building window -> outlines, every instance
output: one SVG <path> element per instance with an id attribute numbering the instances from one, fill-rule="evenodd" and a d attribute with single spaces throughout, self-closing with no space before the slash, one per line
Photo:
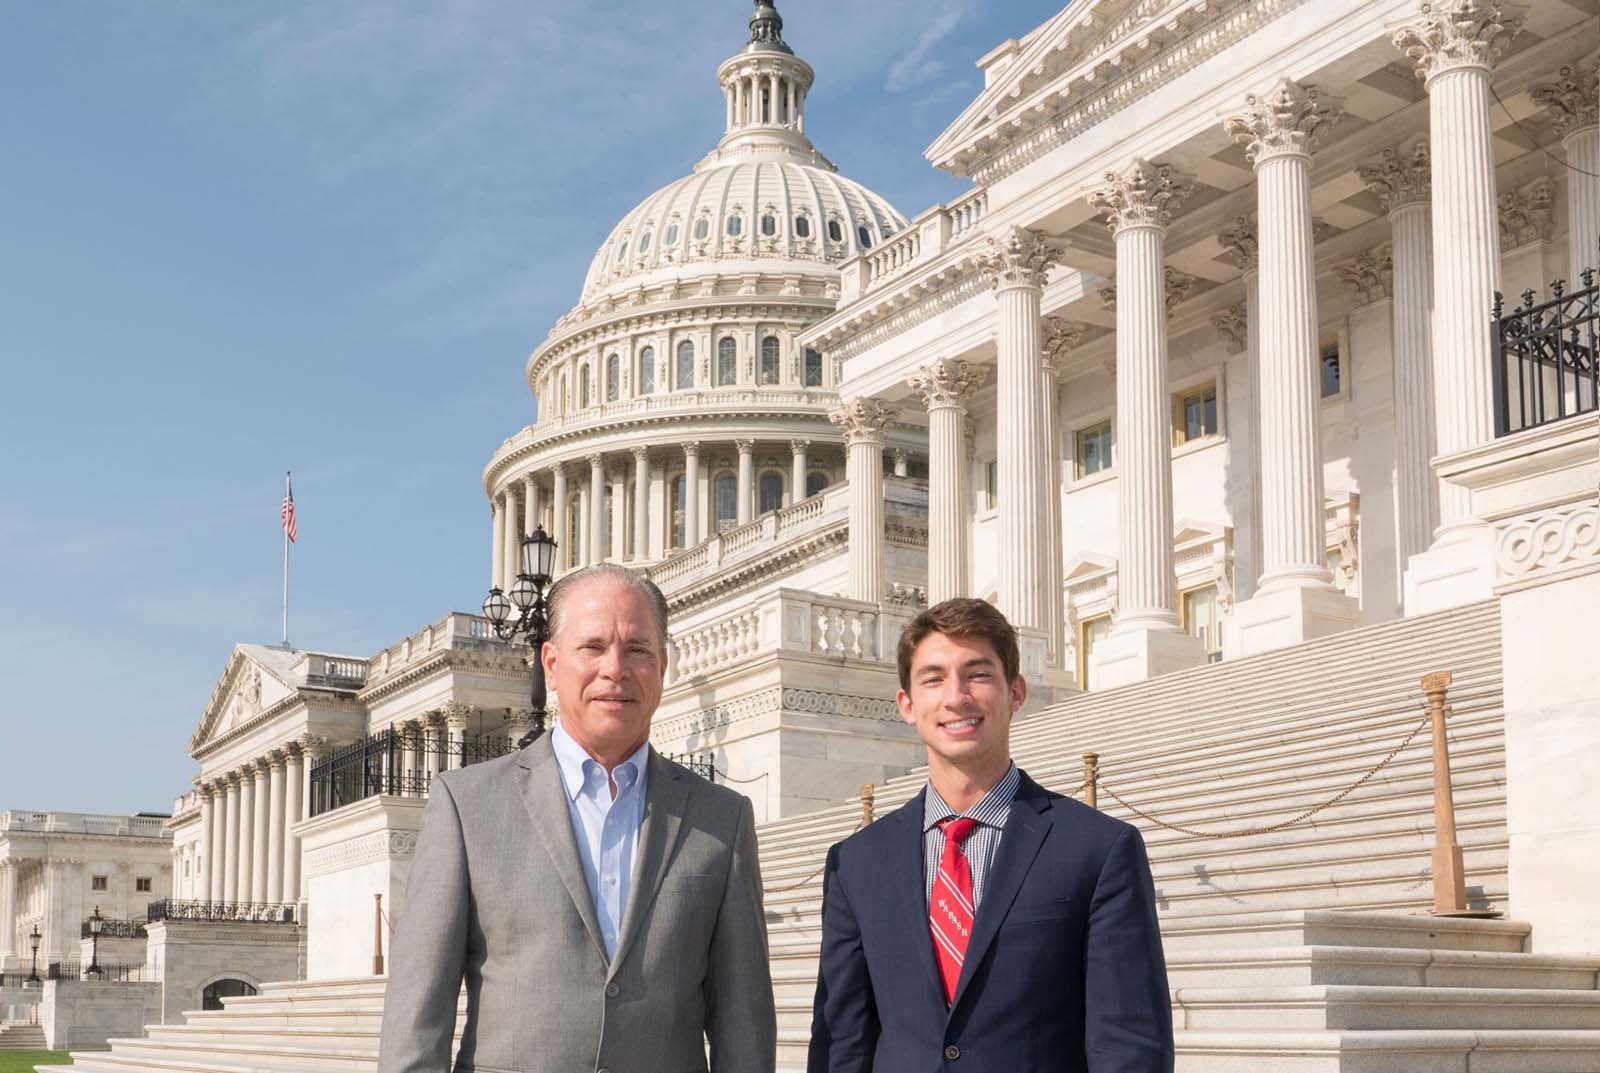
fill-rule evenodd
<path id="1" fill-rule="evenodd" d="M 843 238 L 842 226 L 837 218 L 833 218 L 828 220 L 827 227 L 828 235 L 829 239 L 835 242 L 841 242 Z"/>
<path id="2" fill-rule="evenodd" d="M 638 250 L 641 255 L 645 254 L 649 249 L 651 241 L 651 233 L 647 231 L 641 236 L 639 241 Z"/>
<path id="3" fill-rule="evenodd" d="M 626 260 L 628 249 L 628 245 L 627 241 L 621 241 L 616 248 L 615 261 L 620 267 Z"/>
<path id="4" fill-rule="evenodd" d="M 618 354 L 612 354 L 607 358 L 606 369 L 606 378 L 605 393 L 607 402 L 615 401 L 619 398 L 621 373 L 620 358 Z"/>
<path id="5" fill-rule="evenodd" d="M 680 389 L 691 388 L 695 385 L 694 366 L 695 362 L 694 347 L 692 341 L 684 340 L 678 345 L 677 356 L 677 381 L 676 386 Z"/>
<path id="6" fill-rule="evenodd" d="M 805 348 L 804 356 L 803 382 L 805 387 L 821 387 L 823 383 L 823 364 L 821 352 L 813 348 Z"/>
<path id="7" fill-rule="evenodd" d="M 773 472 L 769 472 L 762 475 L 759 482 L 758 496 L 759 500 L 759 513 L 765 514 L 782 508 L 783 492 L 783 480 L 781 475 Z"/>
<path id="8" fill-rule="evenodd" d="M 718 532 L 737 523 L 737 485 L 735 476 L 727 472 L 716 477 L 713 482 L 713 498 Z"/>
<path id="9" fill-rule="evenodd" d="M 1218 432 L 1217 393 L 1215 383 L 1210 383 L 1174 396 L 1174 444 L 1179 445 L 1210 436 L 1215 436 Z"/>
<path id="10" fill-rule="evenodd" d="M 1343 375 L 1341 353 L 1338 340 L 1335 336 L 1332 340 L 1324 341 L 1319 350 L 1319 361 L 1321 384 L 1321 397 L 1326 399 L 1341 395 Z"/>
<path id="11" fill-rule="evenodd" d="M 828 487 L 829 480 L 826 474 L 819 472 L 813 472 L 807 475 L 806 484 L 806 494 L 808 498 L 818 494 Z"/>
<path id="12" fill-rule="evenodd" d="M 577 566 L 582 560 L 583 550 L 580 538 L 581 534 L 582 499 L 581 494 L 570 496 L 565 517 L 565 537 L 568 549 L 567 558 L 569 565 Z"/>
<path id="13" fill-rule="evenodd" d="M 664 238 L 664 243 L 669 246 L 676 244 L 679 236 L 679 229 L 678 224 L 674 222 L 668 226 Z"/>
<path id="14" fill-rule="evenodd" d="M 737 346 L 734 337 L 729 336 L 721 339 L 718 345 L 718 363 L 717 382 L 718 386 L 734 386 L 737 381 Z"/>
<path id="15" fill-rule="evenodd" d="M 1097 677 L 1092 656 L 1095 647 L 1110 634 L 1112 626 L 1112 617 L 1109 613 L 1091 618 L 1079 622 L 1078 665 L 1079 679 L 1085 691 L 1093 690 L 1097 684 Z"/>
<path id="16" fill-rule="evenodd" d="M 655 360 L 653 347 L 645 346 L 640 353 L 640 390 L 642 394 L 652 394 L 655 390 Z"/>
<path id="17" fill-rule="evenodd" d="M 135 886 L 136 893 L 152 893 L 152 879 L 149 877 L 136 877 Z"/>
<path id="18" fill-rule="evenodd" d="M 681 548 L 685 546 L 686 527 L 685 498 L 685 489 L 686 479 L 682 474 L 673 479 L 671 487 L 671 521 L 672 531 L 670 539 L 671 546 Z"/>
<path id="19" fill-rule="evenodd" d="M 761 347 L 760 380 L 761 385 L 775 385 L 779 383 L 780 377 L 780 344 L 778 338 L 774 336 L 768 336 L 763 339 Z"/>
<path id="20" fill-rule="evenodd" d="M 590 367 L 586 364 L 579 367 L 579 408 L 588 408 L 590 401 Z"/>
<path id="21" fill-rule="evenodd" d="M 1220 662 L 1222 658 L 1222 649 L 1220 633 L 1220 611 L 1216 584 L 1212 584 L 1183 592 L 1181 599 L 1181 615 L 1184 629 L 1191 635 L 1197 637 L 1202 641 L 1208 662 Z"/>
<path id="22" fill-rule="evenodd" d="M 91 877 L 91 890 L 95 892 L 108 892 L 108 877 L 103 875 L 97 875 Z"/>
<path id="23" fill-rule="evenodd" d="M 794 230 L 796 237 L 804 239 L 810 237 L 811 230 L 809 219 L 806 215 L 797 215 L 794 220 Z"/>
<path id="24" fill-rule="evenodd" d="M 1075 437 L 1075 473 L 1078 480 L 1110 469 L 1113 463 L 1114 441 L 1112 422 L 1108 421 L 1078 431 Z"/>
<path id="25" fill-rule="evenodd" d="M 190 874 L 191 864 L 192 862 L 188 859 L 184 859 L 184 876 L 187 878 Z M 195 864 L 198 868 L 198 860 Z"/>
<path id="26" fill-rule="evenodd" d="M 998 465 L 997 460 L 990 460 L 985 465 L 985 510 L 991 510 L 996 509 L 998 505 L 999 490 L 998 475 Z"/>
<path id="27" fill-rule="evenodd" d="M 707 218 L 703 217 L 695 222 L 693 234 L 696 240 L 704 240 L 708 238 L 710 221 Z"/>
<path id="28" fill-rule="evenodd" d="M 741 235 L 742 231 L 742 216 L 735 214 L 728 217 L 726 223 L 726 232 L 729 237 L 737 237 Z"/>
<path id="29" fill-rule="evenodd" d="M 760 232 L 763 236 L 770 237 L 775 236 L 777 228 L 776 219 L 775 215 L 769 214 L 763 214 L 760 219 Z"/>
<path id="30" fill-rule="evenodd" d="M 872 237 L 870 231 L 866 225 L 859 225 L 857 233 L 859 244 L 863 250 L 868 249 L 872 246 Z"/>

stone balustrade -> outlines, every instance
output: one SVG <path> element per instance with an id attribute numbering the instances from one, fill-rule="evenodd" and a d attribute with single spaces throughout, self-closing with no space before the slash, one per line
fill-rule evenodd
<path id="1" fill-rule="evenodd" d="M 374 684 L 424 660 L 437 652 L 449 649 L 477 649 L 486 644 L 505 645 L 495 637 L 490 621 L 482 616 L 460 613 L 451 613 L 384 650 L 367 662 L 364 675 L 367 684 Z"/>
<path id="2" fill-rule="evenodd" d="M 988 208 L 988 190 L 979 188 L 950 203 L 934 206 L 915 218 L 908 229 L 876 249 L 864 252 L 844 262 L 841 267 L 841 306 L 904 275 L 910 268 L 933 262 L 953 245 L 966 240 L 979 232 L 977 226 Z"/>
<path id="3" fill-rule="evenodd" d="M 596 404 L 573 412 L 544 417 L 504 441 L 496 457 L 502 458 L 517 450 L 532 447 L 573 432 L 620 421 L 635 421 L 657 416 L 724 414 L 731 416 L 747 415 L 753 411 L 785 410 L 825 414 L 838 405 L 837 393 L 820 388 L 784 389 L 780 388 L 740 386 L 694 390 L 663 391 L 634 398 Z"/>
<path id="4" fill-rule="evenodd" d="M 122 816 L 118 815 L 10 810 L 0 814 L 0 831 L 66 834 L 112 835 L 163 838 L 165 817 Z"/>

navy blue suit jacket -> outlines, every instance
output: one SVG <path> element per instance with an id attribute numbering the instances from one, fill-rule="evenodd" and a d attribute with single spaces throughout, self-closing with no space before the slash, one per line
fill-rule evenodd
<path id="1" fill-rule="evenodd" d="M 977 912 L 953 1004 L 947 1008 L 937 974 L 923 884 L 923 795 L 830 849 L 825 869 L 821 956 L 807 1073 L 1171 1073 L 1174 1058 L 1169 996 L 1148 860 L 1138 830 L 1074 800 L 1046 790 L 1023 774 Z"/>

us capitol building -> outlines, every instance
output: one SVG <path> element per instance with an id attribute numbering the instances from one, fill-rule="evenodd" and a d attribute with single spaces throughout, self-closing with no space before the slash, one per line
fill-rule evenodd
<path id="1" fill-rule="evenodd" d="M 757 0 L 746 44 L 717 68 L 726 132 L 688 175 L 647 196 L 608 233 L 592 259 L 578 299 L 522 366 L 539 418 L 494 448 L 484 472 L 489 587 L 509 588 L 523 536 L 540 525 L 557 539 L 556 573 L 608 560 L 648 572 L 670 599 L 669 673 L 652 743 L 754 800 L 780 991 L 780 1066 L 801 1068 L 822 854 L 830 842 L 916 791 L 923 749 L 894 712 L 894 642 L 917 609 L 958 594 L 990 599 L 1019 627 L 1031 702 L 1016 730 L 1018 760 L 1058 791 L 1094 795 L 1101 762 L 1124 793 L 1100 805 L 1141 825 L 1151 846 L 1180 1024 L 1179 1070 L 1430 1069 L 1428 1055 L 1496 1054 L 1526 1070 L 1600 1070 L 1600 933 L 1588 894 L 1600 885 L 1600 813 L 1591 786 L 1600 737 L 1593 640 L 1600 597 L 1600 428 L 1596 414 L 1600 240 L 1600 7 L 1580 0 L 1080 0 L 978 60 L 984 87 L 925 152 L 971 190 L 909 218 L 825 158 L 806 126 L 814 69 L 789 48 L 774 4 Z M 187 746 L 199 770 L 162 829 L 170 850 L 136 948 L 138 1008 L 51 1038 L 76 1047 L 168 1028 L 78 1063 L 88 1070 L 140 1069 L 138 1055 L 205 1055 L 239 1032 L 237 1069 L 297 1069 L 291 1028 L 275 1051 L 248 1020 L 322 995 L 368 1018 L 381 1004 L 385 924 L 403 900 L 422 807 L 435 774 L 506 753 L 532 724 L 527 647 L 502 641 L 479 614 L 449 613 L 371 657 L 237 645 Z M 79 957 L 86 850 L 58 861 L 28 833 L 52 823 L 43 813 L 0 815 L 0 1014 L 25 1008 L 9 985 L 37 927 L 49 958 Z M 1394 967 L 1410 949 L 1443 967 L 1403 980 Z M 1344 976 L 1320 974 L 1316 951 L 1346 947 Z M 144 852 L 119 828 L 101 855 Z M 1306 943 L 1293 971 L 1267 962 Z M 1289 1009 L 1333 1010 L 1314 1026 Z M 181 1028 L 187 1011 L 229 1008 Z"/>

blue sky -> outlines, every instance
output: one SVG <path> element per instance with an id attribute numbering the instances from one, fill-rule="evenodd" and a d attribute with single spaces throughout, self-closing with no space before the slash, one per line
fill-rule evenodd
<path id="1" fill-rule="evenodd" d="M 590 257 L 616 220 L 653 190 L 687 172 L 720 135 L 724 109 L 713 69 L 744 42 L 750 5 L 742 0 L 541 4 L 520 0 L 232 4 L 9 3 L 0 15 L 0 474 L 0 807 L 164 812 L 196 771 L 183 749 L 234 642 L 276 643 L 279 633 L 281 480 L 293 468 L 302 535 L 295 552 L 290 631 L 297 646 L 366 656 L 453 609 L 474 609 L 487 583 L 489 528 L 479 475 L 493 447 L 535 416 L 520 374 L 525 357 L 575 299 Z M 980 88 L 972 61 L 1005 38 L 1023 34 L 1060 7 L 1044 0 L 787 0 L 785 37 L 817 70 L 807 130 L 842 169 L 911 215 L 966 188 L 928 166 L 920 153 Z"/>

